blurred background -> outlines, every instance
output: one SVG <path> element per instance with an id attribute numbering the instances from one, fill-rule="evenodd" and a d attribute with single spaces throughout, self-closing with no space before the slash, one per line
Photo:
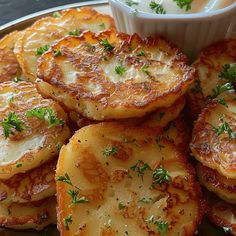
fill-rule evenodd
<path id="1" fill-rule="evenodd" d="M 68 4 L 80 2 L 84 2 L 87 0 L 0 0 L 0 25 L 2 25 L 18 18 L 35 12 L 49 8 L 63 5 Z"/>

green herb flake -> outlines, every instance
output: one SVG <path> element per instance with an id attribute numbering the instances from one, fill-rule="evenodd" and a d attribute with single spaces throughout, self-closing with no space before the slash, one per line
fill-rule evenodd
<path id="1" fill-rule="evenodd" d="M 11 96 L 6 99 L 10 102 L 13 102 L 14 100 L 14 96 Z"/>
<path id="2" fill-rule="evenodd" d="M 119 150 L 118 147 L 112 146 L 111 147 L 107 147 L 104 149 L 102 151 L 103 156 L 107 157 L 112 156 L 118 155 L 117 154 Z"/>
<path id="3" fill-rule="evenodd" d="M 132 0 L 126 0 L 125 2 L 128 6 L 133 7 L 131 6 L 137 5 L 135 6 L 139 5 L 139 3 Z"/>
<path id="4" fill-rule="evenodd" d="M 62 182 L 66 183 L 72 186 L 73 186 L 73 185 L 69 176 L 66 172 L 64 176 L 57 176 L 56 180 Z"/>
<path id="5" fill-rule="evenodd" d="M 170 176 L 168 171 L 162 167 L 158 168 L 154 170 L 152 175 L 153 183 L 154 187 L 157 183 L 161 188 L 163 184 L 163 183 L 170 184 L 171 178 L 171 176 Z"/>
<path id="6" fill-rule="evenodd" d="M 74 36 L 79 36 L 81 34 L 81 30 L 77 28 L 77 29 L 74 30 L 69 32 L 69 35 Z"/>
<path id="7" fill-rule="evenodd" d="M 122 76 L 125 72 L 126 71 L 125 67 L 121 66 L 117 66 L 115 67 L 115 71 L 118 75 Z"/>
<path id="8" fill-rule="evenodd" d="M 125 206 L 121 201 L 118 206 L 118 209 L 121 211 L 125 209 Z"/>
<path id="9" fill-rule="evenodd" d="M 103 30 L 107 29 L 106 28 L 105 23 L 102 23 L 98 26 Z"/>
<path id="10" fill-rule="evenodd" d="M 181 9 L 185 9 L 185 11 L 191 10 L 191 5 L 193 0 L 174 0 L 175 3 L 176 1 L 177 6 L 181 8 Z"/>
<path id="11" fill-rule="evenodd" d="M 16 168 L 18 168 L 22 167 L 22 163 L 17 163 L 16 166 Z"/>
<path id="12" fill-rule="evenodd" d="M 0 126 L 2 126 L 3 127 L 4 137 L 7 138 L 11 135 L 15 134 L 14 133 L 14 129 L 15 130 L 19 132 L 22 132 L 24 130 L 23 121 L 15 112 L 10 112 L 6 118 L 2 121 L 0 122 Z"/>
<path id="13" fill-rule="evenodd" d="M 156 225 L 158 230 L 162 236 L 166 236 L 167 235 L 168 223 L 168 222 L 161 221 L 157 221 L 156 223 L 155 221 L 155 225 Z"/>
<path id="14" fill-rule="evenodd" d="M 130 167 L 131 170 L 137 172 L 137 175 L 139 178 L 140 176 L 143 181 L 143 177 L 146 171 L 150 171 L 152 170 L 150 166 L 146 163 L 145 164 L 142 160 L 138 160 L 138 162 L 134 165 Z"/>
<path id="15" fill-rule="evenodd" d="M 142 71 L 143 72 L 147 74 L 148 74 L 148 70 L 149 66 L 145 64 L 146 65 L 143 65 L 141 69 Z"/>
<path id="16" fill-rule="evenodd" d="M 71 204 L 75 205 L 73 204 L 88 203 L 89 201 L 89 199 L 83 196 L 84 197 L 79 197 L 78 194 L 79 196 L 79 191 L 77 190 L 69 190 L 68 193 L 71 197 L 72 198 L 71 203 Z"/>
<path id="17" fill-rule="evenodd" d="M 222 70 L 219 75 L 219 78 L 223 80 L 225 80 L 231 83 L 235 83 L 236 81 L 236 64 L 225 64 L 222 69 Z"/>
<path id="18" fill-rule="evenodd" d="M 104 47 L 104 50 L 110 52 L 115 48 L 115 47 L 109 43 L 108 39 L 102 39 L 101 41 L 101 45 L 105 46 Z"/>
<path id="19" fill-rule="evenodd" d="M 36 52 L 36 56 L 39 56 L 48 51 L 50 47 L 49 45 L 44 45 L 44 46 L 37 48 Z"/>
<path id="20" fill-rule="evenodd" d="M 152 215 L 145 220 L 145 221 L 150 224 L 154 222 L 155 218 L 155 217 L 156 216 Z"/>
<path id="21" fill-rule="evenodd" d="M 56 116 L 55 112 L 50 108 L 35 108 L 26 112 L 26 117 L 35 117 L 41 120 L 44 120 L 48 122 L 48 128 L 50 128 L 57 125 L 63 125 L 64 123 L 64 121 Z"/>
<path id="22" fill-rule="evenodd" d="M 141 57 L 146 55 L 145 54 L 144 50 L 142 50 L 136 54 L 137 57 Z"/>
<path id="23" fill-rule="evenodd" d="M 212 99 L 217 97 L 221 94 L 227 91 L 232 90 L 233 90 L 233 85 L 231 83 L 227 83 L 222 85 L 216 85 L 218 86 L 214 89 L 213 90 L 213 95 L 209 98 L 213 98 Z"/>
<path id="24" fill-rule="evenodd" d="M 57 56 L 61 56 L 62 55 L 60 50 L 56 50 L 58 49 L 54 50 L 54 54 L 57 58 Z"/>
<path id="25" fill-rule="evenodd" d="M 218 103 L 224 106 L 228 107 L 227 103 L 224 98 L 220 98 L 218 101 Z"/>
<path id="26" fill-rule="evenodd" d="M 58 12 L 54 12 L 52 16 L 55 18 L 60 18 L 62 15 Z"/>
<path id="27" fill-rule="evenodd" d="M 57 151 L 59 152 L 61 150 L 62 144 L 58 143 L 57 142 L 56 147 Z"/>
<path id="28" fill-rule="evenodd" d="M 202 90 L 201 85 L 199 80 L 197 80 L 194 84 L 194 86 L 190 89 L 192 93 L 197 94 L 201 92 L 202 92 Z"/>
<path id="29" fill-rule="evenodd" d="M 155 1 L 151 1 L 149 5 L 150 9 L 153 9 L 151 10 L 155 11 L 156 14 L 166 14 L 166 12 L 164 8 L 161 4 L 156 3 Z"/>
<path id="30" fill-rule="evenodd" d="M 24 81 L 19 77 L 21 76 L 17 76 L 12 80 L 17 83 L 21 81 Z"/>
<path id="31" fill-rule="evenodd" d="M 65 225 L 66 230 L 69 230 L 69 224 L 72 224 L 72 215 L 71 215 L 67 216 L 67 217 L 63 219 L 64 227 Z"/>
<path id="32" fill-rule="evenodd" d="M 221 119 L 222 125 L 220 125 L 217 127 L 213 127 L 213 131 L 218 135 L 216 136 L 219 136 L 224 133 L 227 133 L 230 138 L 235 139 L 236 139 L 236 132 L 233 132 L 233 131 L 227 122 L 222 118 Z"/>
<path id="33" fill-rule="evenodd" d="M 144 197 L 138 201 L 146 204 L 152 203 L 151 202 L 154 200 L 152 198 L 148 197 Z"/>
<path id="34" fill-rule="evenodd" d="M 232 231 L 231 227 L 222 227 L 225 233 L 227 233 L 227 234 L 232 232 Z"/>

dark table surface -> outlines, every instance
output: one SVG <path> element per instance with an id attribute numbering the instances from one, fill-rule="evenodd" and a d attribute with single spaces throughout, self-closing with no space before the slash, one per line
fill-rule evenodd
<path id="1" fill-rule="evenodd" d="M 0 0 L 0 26 L 11 21 L 26 15 L 42 10 L 49 8 L 63 5 L 68 4 L 80 2 L 85 2 L 85 0 Z"/>

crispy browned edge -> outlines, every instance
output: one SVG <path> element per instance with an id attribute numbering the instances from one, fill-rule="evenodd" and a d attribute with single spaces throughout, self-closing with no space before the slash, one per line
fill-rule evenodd
<path id="1" fill-rule="evenodd" d="M 198 209 L 199 209 L 197 218 L 194 225 L 196 230 L 198 226 L 201 222 L 206 212 L 206 202 L 204 198 L 203 197 L 202 191 L 199 183 L 196 179 L 196 172 L 192 165 L 188 162 L 188 157 L 187 159 L 186 155 L 179 151 L 179 149 L 172 143 L 166 139 L 163 141 L 166 142 L 172 147 L 176 150 L 176 154 L 178 155 L 180 162 L 184 163 L 188 172 L 191 176 L 191 178 L 190 182 L 193 183 L 193 186 L 195 190 L 195 194 L 199 196 L 198 199 Z M 68 231 L 64 232 L 63 229 L 64 229 L 62 214 L 63 210 L 59 210 L 59 205 L 62 206 L 66 205 L 65 201 L 64 203 L 64 199 L 60 194 L 56 194 L 58 206 L 57 204 L 57 226 L 59 231 L 64 233 L 63 236 L 69 236 L 69 232 Z M 137 127 L 132 126 L 128 128 L 130 129 L 128 130 L 137 130 L 148 136 L 149 135 L 153 136 L 157 136 L 157 135 L 156 131 L 150 128 L 142 127 L 137 128 Z M 64 192 L 64 184 L 61 182 L 56 181 L 56 183 L 57 193 Z M 110 125 L 114 124 L 124 129 L 125 129 L 126 125 L 125 127 L 121 122 L 111 122 Z M 102 122 L 95 125 L 103 126 L 107 124 L 107 122 Z M 188 235 L 183 235 L 186 236 L 192 236 L 192 234 Z M 58 161 L 57 168 L 58 168 L 59 163 Z M 67 147 L 65 146 L 64 145 L 63 149 Z M 92 126 L 94 125 L 89 125 Z"/>
<path id="2" fill-rule="evenodd" d="M 236 185 L 230 185 L 223 182 L 222 182 L 223 178 L 227 178 L 221 175 L 215 170 L 203 165 L 204 164 L 198 163 L 197 166 L 197 174 L 199 170 L 200 174 L 201 172 L 201 177 L 204 181 L 200 183 L 205 186 L 204 182 L 211 184 L 213 187 L 219 189 L 224 190 L 231 193 L 235 193 L 236 195 Z M 235 182 L 236 184 L 236 179 Z M 221 177 L 222 179 L 220 179 Z"/>

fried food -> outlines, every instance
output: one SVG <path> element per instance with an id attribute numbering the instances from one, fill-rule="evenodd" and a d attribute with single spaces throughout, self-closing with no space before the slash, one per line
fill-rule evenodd
<path id="1" fill-rule="evenodd" d="M 11 80 L 17 76 L 19 76 L 21 74 L 21 70 L 15 55 L 13 51 L 16 40 L 19 36 L 19 32 L 17 31 L 13 31 L 13 32 L 7 35 L 0 40 L 0 82 L 8 81 Z"/>
<path id="2" fill-rule="evenodd" d="M 78 35 L 82 32 L 86 30 L 90 30 L 94 32 L 98 32 L 107 29 L 114 28 L 114 24 L 113 20 L 110 16 L 101 14 L 94 10 L 90 8 L 80 8 L 79 10 L 75 9 L 70 9 L 60 12 L 57 16 L 59 17 L 46 17 L 39 20 L 35 22 L 32 26 L 27 28 L 22 34 L 22 35 L 16 43 L 14 52 L 15 52 L 18 60 L 23 71 L 25 75 L 30 81 L 34 82 L 36 78 L 37 61 L 40 55 L 54 43 L 65 36 L 70 34 L 73 35 Z"/>
<path id="3" fill-rule="evenodd" d="M 3 227 L 15 229 L 33 229 L 40 230 L 50 224 L 56 224 L 56 201 L 55 197 L 51 197 L 42 201 L 31 203 L 19 204 L 15 203 L 9 204 L 11 205 L 0 204 L 0 226 Z"/>
<path id="4" fill-rule="evenodd" d="M 129 126 L 140 126 L 140 125 L 158 130 L 159 130 L 167 126 L 169 123 L 177 118 L 183 109 L 185 105 L 185 98 L 186 97 L 182 96 L 173 103 L 170 107 L 157 109 L 157 110 L 149 114 L 144 117 L 138 118 L 132 118 L 120 120 L 119 121 Z M 87 125 L 98 123 L 98 121 L 95 121 L 87 118 L 73 111 L 71 111 L 70 113 L 69 111 L 69 116 L 72 121 L 77 124 L 79 128 L 81 128 Z"/>
<path id="5" fill-rule="evenodd" d="M 226 64 L 232 64 L 236 63 L 236 39 L 225 39 L 214 44 L 208 47 L 204 50 L 202 52 L 196 61 L 193 65 L 196 69 L 197 73 L 197 78 L 195 82 L 191 85 L 188 92 L 189 98 L 189 108 L 193 116 L 193 117 L 197 118 L 197 116 L 201 111 L 201 110 L 206 104 L 211 97 L 214 96 L 214 90 L 216 90 L 218 85 L 221 85 L 226 82 L 220 78 L 220 74 L 223 68 Z"/>
<path id="6" fill-rule="evenodd" d="M 184 153 L 189 153 L 189 144 L 191 140 L 191 129 L 187 121 L 187 117 L 183 114 L 181 114 L 178 118 L 173 121 L 170 122 L 168 126 L 164 129 L 163 137 L 164 137 L 170 141 L 178 147 L 180 151 L 181 151 Z"/>
<path id="7" fill-rule="evenodd" d="M 43 165 L 36 168 L 25 173 L 16 174 L 11 178 L 7 180 L 0 180 L 0 204 L 4 204 L 19 203 L 25 203 L 38 201 L 52 196 L 56 194 L 55 179 L 55 171 L 57 160 L 55 159 L 48 163 L 43 164 Z"/>
<path id="8" fill-rule="evenodd" d="M 218 198 L 214 195 L 210 195 L 207 197 L 208 211 L 208 216 L 211 221 L 218 226 L 223 228 L 225 232 L 227 232 L 233 235 L 236 235 L 236 220 L 235 216 L 236 206 L 228 203 Z"/>
<path id="9" fill-rule="evenodd" d="M 225 201 L 232 204 L 236 204 L 236 179 L 230 179 L 223 176 L 218 173 L 217 171 L 202 165 L 201 163 L 198 163 L 197 168 L 197 173 L 200 183 L 210 191 L 213 192 Z"/>
<path id="10" fill-rule="evenodd" d="M 17 83 L 13 82 L 5 82 L 0 84 L 0 151 L 1 155 L 0 160 L 0 179 L 10 179 L 14 174 L 23 173 L 40 165 L 58 155 L 58 145 L 60 146 L 64 144 L 70 136 L 70 131 L 66 124 L 67 120 L 67 116 L 63 109 L 55 101 L 48 99 L 43 99 L 31 82 L 21 82 Z M 27 112 L 31 113 L 28 117 Z"/>
<path id="11" fill-rule="evenodd" d="M 108 122 L 88 126 L 81 129 L 71 138 L 69 144 L 61 148 L 56 174 L 56 179 L 58 203 L 58 227 L 62 236 L 77 235 L 135 235 L 140 236 L 151 235 L 159 235 L 165 232 L 167 236 L 178 235 L 193 235 L 202 216 L 202 200 L 199 186 L 195 179 L 193 168 L 186 162 L 186 158 L 166 139 L 159 140 L 154 131 L 146 128 L 129 127 L 116 123 Z"/>
<path id="12" fill-rule="evenodd" d="M 192 140 L 190 146 L 193 156 L 200 162 L 205 166 L 216 170 L 222 175 L 228 178 L 236 179 L 236 101 L 233 96 L 231 99 L 225 99 L 226 105 L 220 104 L 217 99 L 213 101 L 204 108 L 195 124 L 193 131 Z"/>
<path id="13" fill-rule="evenodd" d="M 77 112 L 88 118 L 95 120 L 120 119 L 124 118 L 141 117 L 159 108 L 171 106 L 175 101 L 183 95 L 193 80 L 194 69 L 185 64 L 186 60 L 185 56 L 180 53 L 178 49 L 165 40 L 159 37 L 142 39 L 136 34 L 131 36 L 111 30 L 96 34 L 91 32 L 87 32 L 78 37 L 67 37 L 52 46 L 51 50 L 46 53 L 39 59 L 38 76 L 41 79 L 38 84 L 39 89 L 43 94 L 63 103 L 69 109 Z M 54 54 L 60 50 L 60 56 Z"/>

